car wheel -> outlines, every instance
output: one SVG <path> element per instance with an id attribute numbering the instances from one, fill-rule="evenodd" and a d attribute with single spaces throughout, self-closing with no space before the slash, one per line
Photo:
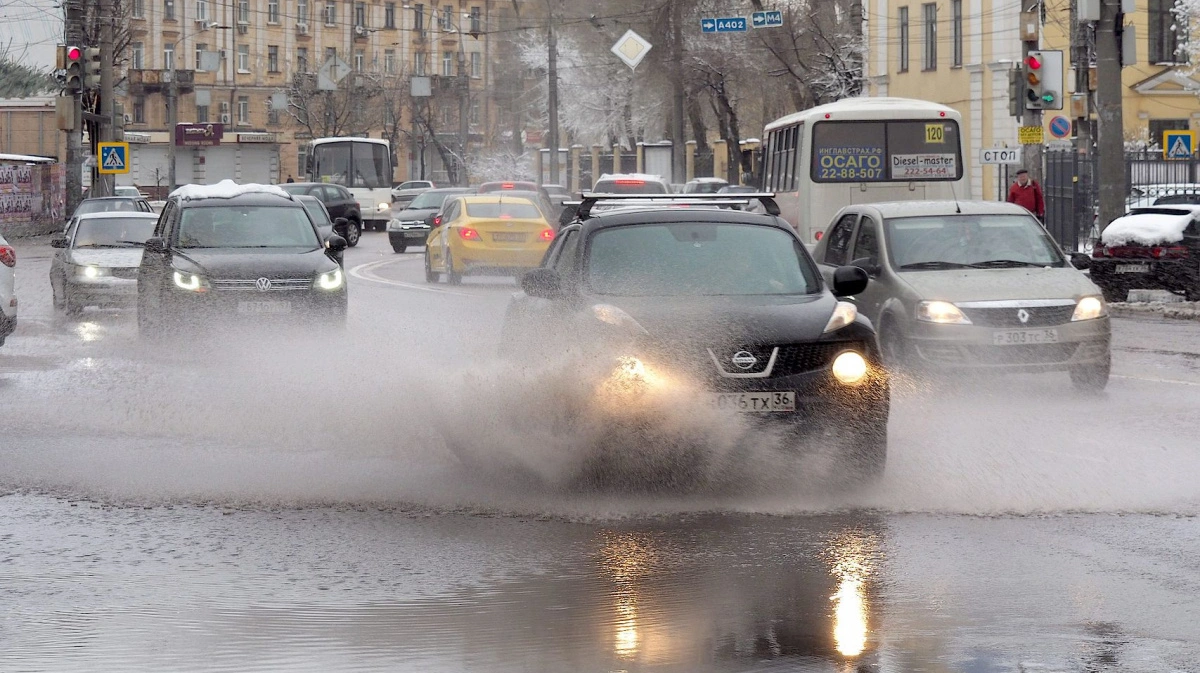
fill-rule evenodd
<path id="1" fill-rule="evenodd" d="M 883 421 L 865 431 L 850 446 L 850 450 L 845 457 L 845 467 L 847 475 L 851 481 L 857 484 L 869 484 L 878 481 L 885 472 L 887 460 L 887 422 Z"/>
<path id="2" fill-rule="evenodd" d="M 64 289 L 63 297 L 62 299 L 64 312 L 68 316 L 77 316 L 81 314 L 84 307 L 73 300 L 69 290 Z"/>
<path id="3" fill-rule="evenodd" d="M 137 321 L 139 336 L 150 339 L 157 339 L 162 337 L 164 332 L 162 321 L 160 316 L 150 310 L 144 302 L 138 302 L 137 311 Z"/>
<path id="4" fill-rule="evenodd" d="M 894 319 L 886 319 L 883 324 L 878 334 L 878 340 L 883 361 L 887 369 L 896 370 L 907 367 L 911 362 L 911 347 L 895 323 Z"/>
<path id="5" fill-rule="evenodd" d="M 1100 285 L 1103 297 L 1107 303 L 1127 302 L 1129 289 L 1123 288 L 1113 287 L 1106 285 Z"/>
<path id="6" fill-rule="evenodd" d="M 1200 302 L 1200 287 L 1194 287 L 1185 291 L 1185 297 L 1186 301 L 1193 302 Z"/>
<path id="7" fill-rule="evenodd" d="M 346 230 L 346 239 L 348 247 L 354 247 L 358 245 L 361 235 L 361 222 L 354 220 L 350 220 L 347 225 Z"/>
<path id="8" fill-rule="evenodd" d="M 65 306 L 61 295 L 56 285 L 52 281 L 52 300 L 54 309 L 59 310 L 64 310 Z"/>
<path id="9" fill-rule="evenodd" d="M 1085 393 L 1098 393 L 1103 391 L 1106 387 L 1110 377 L 1111 367 L 1111 358 L 1107 356 L 1102 363 L 1096 363 L 1072 367 L 1069 371 L 1071 381 L 1077 391 Z"/>
<path id="10" fill-rule="evenodd" d="M 393 243 L 392 246 L 394 252 L 397 253 L 402 254 L 406 252 L 407 246 L 405 243 Z"/>
<path id="11" fill-rule="evenodd" d="M 452 253 L 447 249 L 445 256 L 445 264 L 447 280 L 448 284 L 453 285 L 460 285 L 464 276 L 460 273 L 454 270 Z"/>
<path id="12" fill-rule="evenodd" d="M 439 280 L 440 274 L 432 270 L 430 254 L 428 248 L 426 248 L 424 255 L 425 277 L 427 283 L 437 283 Z"/>

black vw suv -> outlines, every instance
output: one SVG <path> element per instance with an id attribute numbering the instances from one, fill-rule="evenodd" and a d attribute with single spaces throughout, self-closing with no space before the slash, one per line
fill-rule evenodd
<path id="1" fill-rule="evenodd" d="M 346 239 L 334 234 L 322 241 L 302 202 L 277 187 L 266 185 L 237 185 L 227 180 L 215 185 L 187 185 L 175 191 L 164 207 L 152 237 L 146 241 L 138 276 L 137 297 L 139 331 L 151 337 L 185 325 L 205 325 L 224 318 L 234 322 L 270 319 L 307 323 L 344 324 L 347 304 L 346 278 L 338 256 L 346 247 Z"/>
<path id="2" fill-rule="evenodd" d="M 729 209 L 729 195 L 629 196 L 584 195 L 572 223 L 562 229 L 539 267 L 526 273 L 506 312 L 500 352 L 517 361 L 527 361 L 531 345 L 551 343 L 578 360 L 578 369 L 590 383 L 581 414 L 598 413 L 620 420 L 636 417 L 644 407 L 666 400 L 668 408 L 685 407 L 706 414 L 728 414 L 732 422 L 748 421 L 780 432 L 801 450 L 834 448 L 838 465 L 857 481 L 880 477 L 886 465 L 890 380 L 881 364 L 874 329 L 852 304 L 837 299 L 864 291 L 868 274 L 855 267 L 839 267 L 826 279 L 769 194 L 735 195 L 731 198 L 760 200 L 766 215 Z"/>

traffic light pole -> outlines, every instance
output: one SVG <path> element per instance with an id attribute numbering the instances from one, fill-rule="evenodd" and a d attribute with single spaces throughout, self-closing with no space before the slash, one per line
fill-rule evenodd
<path id="1" fill-rule="evenodd" d="M 1043 143 L 1027 145 L 1024 152 L 1024 168 L 1029 171 L 1030 178 L 1040 185 L 1044 184 L 1043 175 Z M 1042 109 L 1031 109 L 1025 104 L 1022 119 L 1022 126 L 1042 126 Z M 1027 62 L 1030 52 L 1038 49 L 1038 41 L 1023 41 L 1022 46 L 1022 64 Z"/>
<path id="2" fill-rule="evenodd" d="M 1102 229 L 1115 219 L 1125 214 L 1125 199 L 1127 193 L 1122 101 L 1122 72 L 1119 47 L 1116 34 L 1117 27 L 1123 19 L 1121 13 L 1121 0 L 1101 0 L 1101 17 L 1096 28 L 1096 39 L 1098 135 L 1097 144 L 1099 166 L 1098 170 L 1099 196 L 1099 225 Z"/>
<path id="3" fill-rule="evenodd" d="M 100 0 L 100 114 L 102 118 L 98 124 L 100 141 L 109 142 L 113 140 L 114 82 L 113 72 L 114 26 L 115 21 L 113 0 Z M 100 195 L 114 195 L 115 176 L 111 174 L 98 174 L 98 182 L 102 189 Z"/>
<path id="4" fill-rule="evenodd" d="M 75 210 L 82 198 L 82 171 L 85 157 L 82 146 L 81 101 L 81 91 L 68 91 L 73 99 L 73 109 L 72 114 L 76 122 L 74 129 L 66 132 L 66 166 L 65 185 L 66 193 L 64 218 L 69 217 Z M 82 0 L 66 0 L 64 8 L 65 12 L 64 38 L 68 45 L 81 44 L 84 37 L 83 22 Z"/>

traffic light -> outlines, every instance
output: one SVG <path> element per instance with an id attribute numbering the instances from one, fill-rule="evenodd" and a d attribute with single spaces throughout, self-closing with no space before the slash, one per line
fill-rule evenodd
<path id="1" fill-rule="evenodd" d="M 84 84 L 86 89 L 98 89 L 100 86 L 100 75 L 101 71 L 100 54 L 100 49 L 97 47 L 87 47 L 84 51 Z"/>
<path id="2" fill-rule="evenodd" d="M 1023 96 L 1023 85 L 1024 79 L 1021 71 L 1014 69 L 1008 70 L 1009 80 L 1008 84 L 1009 104 L 1009 114 L 1014 117 L 1021 117 L 1024 111 Z"/>
<path id="3" fill-rule="evenodd" d="M 1025 108 L 1038 110 L 1049 109 L 1061 110 L 1063 106 L 1062 99 L 1062 88 L 1063 80 L 1061 51 L 1030 51 L 1024 60 L 1024 96 L 1023 101 Z"/>
<path id="4" fill-rule="evenodd" d="M 82 91 L 84 88 L 84 51 L 81 47 L 67 45 L 64 50 L 65 66 L 66 73 L 65 78 L 66 88 L 75 91 Z"/>

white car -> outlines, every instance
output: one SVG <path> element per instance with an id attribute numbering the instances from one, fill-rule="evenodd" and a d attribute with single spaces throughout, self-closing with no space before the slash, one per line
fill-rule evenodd
<path id="1" fill-rule="evenodd" d="M 15 296 L 14 279 L 14 271 L 16 260 L 16 252 L 0 234 L 0 345 L 4 344 L 5 340 L 15 329 L 17 322 L 17 309 L 18 303 Z"/>
<path id="2" fill-rule="evenodd" d="M 590 191 L 596 194 L 672 194 L 673 190 L 670 184 L 660 176 L 644 174 L 602 174 Z"/>

